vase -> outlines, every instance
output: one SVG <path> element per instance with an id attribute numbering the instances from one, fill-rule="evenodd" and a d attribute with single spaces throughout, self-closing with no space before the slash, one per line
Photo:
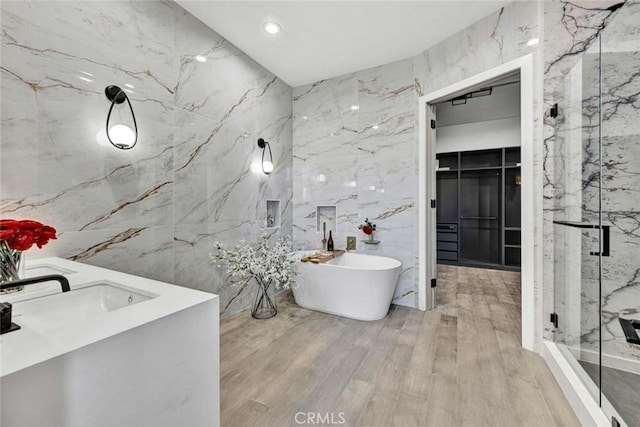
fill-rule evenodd
<path id="1" fill-rule="evenodd" d="M 256 278 L 258 285 L 256 296 L 251 313 L 252 317 L 256 319 L 268 319 L 273 317 L 277 314 L 277 310 L 275 302 L 268 293 L 271 286 L 271 280 L 267 281 L 260 278 Z"/>
<path id="2" fill-rule="evenodd" d="M 373 243 L 374 241 L 374 232 L 371 232 L 371 234 L 369 234 L 369 242 Z"/>
<path id="3" fill-rule="evenodd" d="M 3 284 L 24 278 L 24 253 L 25 252 L 11 249 L 4 241 L 0 243 L 0 284 Z M 0 294 L 5 294 L 17 292 L 23 290 L 24 286 L 18 286 L 16 287 L 0 290 Z"/>

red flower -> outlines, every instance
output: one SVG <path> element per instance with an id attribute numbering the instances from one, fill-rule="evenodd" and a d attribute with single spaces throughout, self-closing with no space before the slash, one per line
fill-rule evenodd
<path id="1" fill-rule="evenodd" d="M 22 220 L 20 221 L 19 222 L 20 226 L 19 224 L 20 229 L 25 230 L 29 230 L 34 231 L 38 229 L 43 227 L 43 224 L 39 222 L 32 220 Z"/>
<path id="2" fill-rule="evenodd" d="M 18 226 L 18 221 L 12 220 L 0 220 L 0 240 L 5 241 L 12 240 L 19 231 Z"/>
<path id="3" fill-rule="evenodd" d="M 367 225 L 365 225 L 362 227 L 362 231 L 366 234 L 369 235 L 371 234 L 373 230 L 371 226 Z"/>
<path id="4" fill-rule="evenodd" d="M 18 233 L 18 229 L 14 228 L 2 229 L 0 227 L 0 241 L 12 240 L 17 233 Z"/>
<path id="5" fill-rule="evenodd" d="M 24 251 L 30 249 L 34 242 L 34 237 L 33 233 L 28 230 L 22 230 L 9 244 L 10 248 L 15 250 Z"/>
<path id="6" fill-rule="evenodd" d="M 50 239 L 57 239 L 56 232 L 54 228 L 32 220 L 14 220 L 9 219 L 5 220 L 0 220 L 0 240 L 6 243 L 10 249 L 21 251 L 28 250 L 35 244 L 40 248 L 47 244 Z"/>
<path id="7" fill-rule="evenodd" d="M 45 225 L 41 228 L 40 232 L 42 236 L 44 236 L 48 239 L 56 239 L 56 229 L 50 226 Z"/>

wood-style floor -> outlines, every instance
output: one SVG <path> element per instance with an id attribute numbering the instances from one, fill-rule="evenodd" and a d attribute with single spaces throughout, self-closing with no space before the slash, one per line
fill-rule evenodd
<path id="1" fill-rule="evenodd" d="M 300 421 L 309 413 L 333 414 L 334 424 L 363 427 L 458 426 L 579 426 L 578 421 L 541 357 L 520 347 L 520 273 L 452 266 L 439 266 L 438 295 L 439 308 L 426 312 L 394 305 L 385 319 L 374 322 L 360 322 L 296 307 L 290 292 L 279 297 L 279 314 L 267 321 L 253 320 L 247 311 L 221 321 L 221 422 L 224 427 L 258 426 L 263 427 L 299 426 L 295 417 Z"/>

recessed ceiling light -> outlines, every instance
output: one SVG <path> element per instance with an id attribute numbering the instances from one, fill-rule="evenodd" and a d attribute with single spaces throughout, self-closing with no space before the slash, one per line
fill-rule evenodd
<path id="1" fill-rule="evenodd" d="M 86 78 L 88 77 L 80 76 L 79 78 L 84 81 L 88 82 L 92 82 L 92 79 Z"/>
<path id="2" fill-rule="evenodd" d="M 532 38 L 526 43 L 528 47 L 529 46 L 533 46 L 538 44 L 539 43 L 539 39 L 537 38 Z"/>
<path id="3" fill-rule="evenodd" d="M 350 107 L 352 111 L 356 111 L 359 110 L 359 105 L 353 105 Z"/>
<path id="4" fill-rule="evenodd" d="M 303 121 L 304 120 L 307 120 L 308 118 L 308 116 L 302 116 Z"/>
<path id="5" fill-rule="evenodd" d="M 207 58 L 205 56 L 199 55 L 197 55 L 194 57 L 197 62 L 203 63 L 207 61 Z"/>
<path id="6" fill-rule="evenodd" d="M 376 130 L 379 129 L 379 125 L 374 125 L 373 124 L 372 129 Z"/>
<path id="7" fill-rule="evenodd" d="M 272 22 L 268 22 L 264 24 L 264 29 L 267 33 L 272 34 L 276 34 L 280 32 L 281 32 L 281 28 L 279 24 Z"/>
<path id="8" fill-rule="evenodd" d="M 132 89 L 136 88 L 132 85 L 127 83 L 124 85 L 131 89 Z"/>

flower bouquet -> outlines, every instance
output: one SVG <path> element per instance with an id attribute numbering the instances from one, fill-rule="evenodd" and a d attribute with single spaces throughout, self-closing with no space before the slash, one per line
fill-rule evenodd
<path id="1" fill-rule="evenodd" d="M 366 218 L 364 223 L 359 226 L 358 229 L 362 230 L 365 234 L 369 236 L 369 242 L 373 243 L 374 241 L 374 233 L 376 230 L 376 224 L 371 223 L 368 218 Z"/>
<path id="2" fill-rule="evenodd" d="M 259 319 L 266 319 L 274 316 L 278 313 L 275 304 L 268 292 L 273 283 L 276 289 L 289 289 L 294 283 L 293 264 L 296 260 L 291 243 L 288 239 L 281 237 L 274 246 L 269 246 L 269 236 L 264 232 L 253 245 L 242 240 L 234 249 L 226 249 L 222 243 L 215 242 L 217 252 L 211 255 L 212 262 L 218 265 L 226 267 L 228 274 L 233 277 L 249 279 L 242 282 L 245 286 L 251 279 L 255 279 L 259 286 L 255 301 L 252 310 L 252 317 Z"/>
<path id="3" fill-rule="evenodd" d="M 56 230 L 52 227 L 33 220 L 19 220 L 5 219 L 0 221 L 0 283 L 12 281 L 20 279 L 20 268 L 24 265 L 23 252 L 31 248 L 35 244 L 39 249 L 48 243 L 50 239 L 57 239 Z M 14 292 L 22 289 L 22 287 L 18 287 L 9 289 L 2 293 Z"/>

